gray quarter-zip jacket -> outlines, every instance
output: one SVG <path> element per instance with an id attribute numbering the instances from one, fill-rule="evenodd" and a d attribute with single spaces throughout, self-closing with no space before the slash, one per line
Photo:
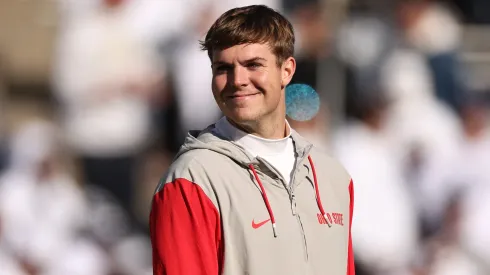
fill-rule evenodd
<path id="1" fill-rule="evenodd" d="M 293 130 L 291 136 L 295 145 L 296 163 L 291 182 L 289 186 L 274 168 L 260 157 L 254 158 L 238 145 L 216 135 L 212 125 L 206 130 L 189 134 L 171 166 L 160 182 L 153 197 L 150 218 L 150 226 L 153 255 L 153 274 L 215 275 L 219 274 L 234 275 L 313 275 L 326 274 L 333 275 L 354 274 L 354 263 L 350 232 L 353 208 L 353 190 L 351 177 L 340 164 L 314 147 Z"/>

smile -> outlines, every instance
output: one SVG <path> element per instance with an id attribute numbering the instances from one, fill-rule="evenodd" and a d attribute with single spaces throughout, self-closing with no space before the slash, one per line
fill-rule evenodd
<path id="1" fill-rule="evenodd" d="M 242 99 L 254 96 L 259 94 L 261 93 L 253 93 L 251 94 L 236 94 L 229 96 L 229 98 L 234 99 Z"/>

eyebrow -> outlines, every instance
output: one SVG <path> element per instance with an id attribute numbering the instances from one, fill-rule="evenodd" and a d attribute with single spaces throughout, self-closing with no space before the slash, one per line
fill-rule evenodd
<path id="1" fill-rule="evenodd" d="M 260 61 L 266 62 L 267 60 L 265 58 L 259 57 L 255 57 L 248 59 L 241 63 L 250 63 Z M 220 61 L 216 61 L 211 65 L 215 66 L 224 65 L 229 65 L 231 64 L 226 62 Z"/>

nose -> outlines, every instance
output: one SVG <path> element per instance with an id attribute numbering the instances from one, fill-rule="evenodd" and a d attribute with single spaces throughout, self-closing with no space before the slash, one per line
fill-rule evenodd
<path id="1" fill-rule="evenodd" d="M 241 66 L 235 66 L 233 73 L 229 75 L 231 77 L 230 82 L 231 83 L 232 83 L 235 88 L 239 89 L 247 86 L 249 82 L 249 78 L 247 70 Z"/>

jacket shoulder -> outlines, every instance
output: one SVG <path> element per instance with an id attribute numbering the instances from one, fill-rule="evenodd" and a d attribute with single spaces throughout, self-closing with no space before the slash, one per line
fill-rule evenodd
<path id="1" fill-rule="evenodd" d="M 161 191 L 166 184 L 170 184 L 178 180 L 184 179 L 199 186 L 215 205 L 217 205 L 217 201 L 213 186 L 212 178 L 208 167 L 213 161 L 212 157 L 216 158 L 216 154 L 208 150 L 192 150 L 175 158 L 165 173 L 161 178 L 159 183 L 154 193 Z"/>

